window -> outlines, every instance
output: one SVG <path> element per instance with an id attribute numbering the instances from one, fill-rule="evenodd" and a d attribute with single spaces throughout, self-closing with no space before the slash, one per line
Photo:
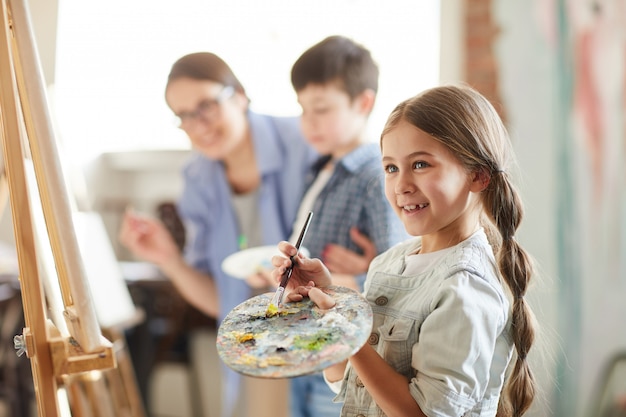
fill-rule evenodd
<path id="1" fill-rule="evenodd" d="M 198 51 L 212 51 L 224 58 L 244 84 L 255 110 L 278 115 L 294 115 L 300 112 L 289 78 L 291 65 L 303 50 L 327 36 L 337 34 L 348 36 L 368 47 L 379 64 L 381 72 L 378 99 L 370 124 L 372 140 L 376 141 L 388 113 L 401 100 L 438 83 L 439 65 L 439 1 L 389 0 L 382 2 L 378 0 L 180 0 L 175 2 L 159 0 L 111 0 L 103 3 L 78 0 L 60 0 L 54 105 L 59 135 L 69 156 L 85 161 L 103 152 L 145 149 L 181 149 L 189 146 L 186 136 L 173 126 L 171 113 L 164 102 L 164 87 L 171 64 L 182 55 Z"/>

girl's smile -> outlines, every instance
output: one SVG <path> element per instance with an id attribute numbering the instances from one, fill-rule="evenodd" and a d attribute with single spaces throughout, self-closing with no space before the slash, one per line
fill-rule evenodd
<path id="1" fill-rule="evenodd" d="M 420 211 L 428 207 L 429 203 L 422 203 L 424 204 L 412 205 L 406 205 L 402 206 L 403 210 L 409 214 L 419 211 Z"/>

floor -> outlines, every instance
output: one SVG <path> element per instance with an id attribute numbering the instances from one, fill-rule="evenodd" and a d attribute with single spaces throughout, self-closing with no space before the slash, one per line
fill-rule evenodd
<path id="1" fill-rule="evenodd" d="M 216 329 L 206 328 L 191 332 L 189 338 L 189 363 L 168 361 L 159 362 L 153 370 L 147 388 L 147 417 L 221 417 L 221 385 L 221 365 L 215 345 Z M 271 415 L 275 417 L 287 417 L 287 404 L 277 404 L 271 401 L 271 393 L 288 391 L 288 381 L 271 381 L 255 379 L 252 385 L 246 385 L 251 391 L 247 397 L 254 408 L 249 410 L 244 403 L 233 417 L 249 415 Z M 36 404 L 32 403 L 30 415 L 20 416 L 9 415 L 7 404 L 0 399 L 0 417 L 37 417 Z M 59 399 L 62 417 L 71 417 L 66 405 Z M 269 414 L 262 411 L 269 408 L 273 410 Z M 279 387 L 275 384 L 284 384 Z"/>
<path id="2" fill-rule="evenodd" d="M 192 366 L 176 363 L 161 363 L 154 369 L 149 388 L 149 404 L 151 417 L 219 417 L 221 413 L 220 398 L 220 365 L 215 345 L 215 332 L 211 330 L 198 330 L 193 332 L 190 338 L 190 360 Z"/>
<path id="3" fill-rule="evenodd" d="M 211 330 L 197 330 L 190 337 L 190 364 L 170 362 L 159 363 L 155 368 L 149 384 L 149 397 L 147 413 L 149 417 L 220 417 L 220 368 L 219 361 L 215 346 L 215 332 Z M 30 416 L 15 416 L 10 414 L 7 404 L 0 398 L 0 417 L 37 417 L 36 405 L 34 401 L 30 408 Z M 59 400 L 61 416 L 71 416 L 62 400 Z"/>

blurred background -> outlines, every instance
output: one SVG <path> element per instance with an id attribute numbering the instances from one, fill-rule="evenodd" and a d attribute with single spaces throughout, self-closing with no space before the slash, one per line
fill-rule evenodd
<path id="1" fill-rule="evenodd" d="M 535 258 L 539 273 L 528 296 L 541 330 L 531 357 L 541 390 L 529 416 L 609 416 L 606 406 L 626 397 L 626 374 L 621 366 L 626 350 L 626 169 L 626 0 L 532 0 L 520 2 L 501 0 L 300 0 L 230 1 L 208 0 L 150 0 L 91 2 L 76 0 L 30 0 L 29 7 L 64 169 L 79 206 L 99 213 L 134 303 L 147 313 L 144 322 L 128 330 L 128 342 L 143 400 L 151 415 L 165 417 L 210 416 L 219 406 L 217 367 L 212 339 L 214 324 L 176 297 L 154 269 L 138 263 L 116 243 L 120 217 L 127 206 L 164 216 L 181 189 L 179 171 L 188 154 L 188 139 L 172 124 L 172 115 L 164 101 L 164 85 L 171 65 L 179 56 L 196 51 L 213 51 L 225 59 L 245 85 L 255 110 L 272 114 L 296 115 L 300 112 L 288 78 L 291 65 L 305 48 L 333 33 L 348 36 L 370 48 L 381 69 L 380 88 L 370 127 L 375 142 L 387 115 L 396 103 L 428 87 L 451 82 L 467 82 L 488 97 L 505 120 L 518 154 L 519 179 L 527 213 L 517 238 Z M 5 209 L 0 224 L 2 267 L 11 271 L 13 236 L 10 211 Z M 2 378 L 2 392 L 19 392 L 5 385 L 23 380 Z M 0 323 L 9 320 L 4 309 Z"/>

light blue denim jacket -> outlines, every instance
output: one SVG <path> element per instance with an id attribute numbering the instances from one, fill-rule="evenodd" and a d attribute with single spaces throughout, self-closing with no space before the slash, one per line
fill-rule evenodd
<path id="1" fill-rule="evenodd" d="M 422 245 L 419 237 L 402 243 L 375 258 L 371 264 L 365 284 L 365 295 L 372 307 L 374 315 L 373 329 L 368 342 L 395 370 L 405 376 L 412 395 L 424 413 L 430 417 L 455 416 L 495 416 L 506 369 L 512 355 L 513 344 L 510 335 L 510 303 L 499 280 L 493 252 L 484 232 L 480 230 L 435 263 L 431 269 L 409 276 L 403 275 L 406 265 L 405 256 L 414 252 Z M 385 416 L 373 400 L 352 368 L 348 367 L 337 401 L 345 401 L 341 416 Z"/>

